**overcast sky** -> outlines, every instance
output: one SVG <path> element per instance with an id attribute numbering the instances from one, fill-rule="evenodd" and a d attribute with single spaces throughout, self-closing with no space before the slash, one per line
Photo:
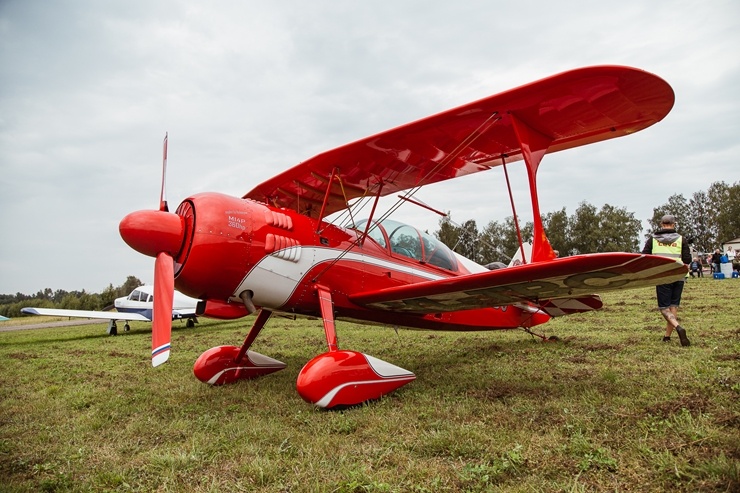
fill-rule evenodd
<path id="1" fill-rule="evenodd" d="M 673 111 L 661 122 L 635 135 L 545 156 L 539 174 L 541 211 L 575 211 L 581 201 L 626 208 L 644 223 L 674 192 L 688 197 L 720 179 L 730 183 L 740 180 L 740 3 L 734 0 L 581 2 L 523 1 L 294 1 L 52 1 L 0 0 L 0 293 L 32 293 L 45 288 L 99 292 L 133 274 L 146 283 L 153 282 L 153 260 L 128 248 L 118 234 L 118 223 L 129 211 L 158 207 L 162 138 L 169 131 L 168 198 L 172 208 L 193 192 L 216 191 L 241 196 L 263 180 L 321 152 L 408 122 L 572 68 L 602 64 L 630 65 L 656 74 L 671 84 L 677 96 Z M 476 219 L 479 227 L 512 215 L 501 168 L 496 169 L 423 189 L 417 197 L 435 208 L 451 212 L 454 222 Z M 437 229 L 438 216 L 407 204 L 394 217 L 432 231 Z M 512 164 L 518 212 L 526 219 L 529 213 L 523 164 Z"/>

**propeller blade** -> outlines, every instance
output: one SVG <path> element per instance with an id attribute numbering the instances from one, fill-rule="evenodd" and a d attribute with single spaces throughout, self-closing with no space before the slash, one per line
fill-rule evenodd
<path id="1" fill-rule="evenodd" d="M 162 179 L 160 197 L 160 203 L 159 210 L 161 211 L 168 212 L 168 208 L 165 191 L 167 159 L 168 132 L 166 133 L 163 144 L 163 156 L 162 175 Z"/>
<path id="2" fill-rule="evenodd" d="M 159 252 L 156 257 L 155 263 L 152 332 L 152 366 L 159 366 L 168 360 L 170 351 L 173 301 L 174 293 L 174 261 L 172 256 L 165 252 Z"/>

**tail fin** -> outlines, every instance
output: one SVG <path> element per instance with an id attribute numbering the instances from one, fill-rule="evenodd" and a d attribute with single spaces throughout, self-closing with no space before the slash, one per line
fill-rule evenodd
<path id="1" fill-rule="evenodd" d="M 532 241 L 522 243 L 522 248 L 518 248 L 515 254 L 512 258 L 508 266 L 509 267 L 520 265 L 523 263 L 531 263 L 532 253 Z M 522 249 L 524 252 L 524 257 L 522 257 Z"/>

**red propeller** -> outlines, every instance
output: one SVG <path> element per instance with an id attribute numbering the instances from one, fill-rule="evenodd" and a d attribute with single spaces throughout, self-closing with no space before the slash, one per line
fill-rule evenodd
<path id="1" fill-rule="evenodd" d="M 166 134 L 164 141 L 162 181 L 159 210 L 145 210 L 133 212 L 124 217 L 119 226 L 120 233 L 125 242 L 134 249 L 145 255 L 155 257 L 153 318 L 152 323 L 152 366 L 157 366 L 167 361 L 169 357 L 171 337 L 172 314 L 174 291 L 174 258 L 181 249 L 184 239 L 184 223 L 182 217 L 168 211 L 165 195 L 165 183 L 167 159 L 167 146 L 168 138 Z"/>

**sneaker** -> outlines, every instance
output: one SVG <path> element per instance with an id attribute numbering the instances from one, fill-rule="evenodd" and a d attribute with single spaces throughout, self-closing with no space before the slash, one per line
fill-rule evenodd
<path id="1" fill-rule="evenodd" d="M 670 342 L 671 340 L 672 339 L 668 336 L 664 336 L 662 340 L 664 342 Z"/>
<path id="2" fill-rule="evenodd" d="M 685 329 L 683 328 L 679 325 L 675 329 L 679 337 L 681 345 L 684 346 L 688 346 L 690 345 L 690 341 L 687 337 Z"/>

